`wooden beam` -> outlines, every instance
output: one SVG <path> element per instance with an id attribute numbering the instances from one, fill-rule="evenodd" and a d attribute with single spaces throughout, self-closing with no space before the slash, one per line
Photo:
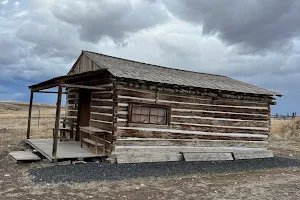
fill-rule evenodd
<path id="1" fill-rule="evenodd" d="M 56 114 L 55 127 L 53 135 L 53 142 L 52 157 L 54 157 L 55 159 L 57 152 L 57 146 L 59 126 L 60 116 L 61 102 L 62 90 L 62 86 L 60 85 L 59 84 L 58 89 L 57 103 L 56 106 L 57 104 L 56 110 Z"/>
<path id="2" fill-rule="evenodd" d="M 52 88 L 57 86 L 57 83 L 55 83 L 47 85 L 34 88 L 35 87 L 31 88 L 32 91 L 37 92 L 41 90 L 44 90 Z"/>
<path id="3" fill-rule="evenodd" d="M 97 90 L 106 90 L 109 88 L 105 88 L 92 86 L 79 85 L 73 84 L 62 84 L 63 87 L 74 88 L 88 89 Z"/>
<path id="4" fill-rule="evenodd" d="M 27 134 L 27 139 L 31 138 L 30 137 L 30 133 L 31 119 L 32 110 L 33 98 L 33 92 L 31 89 L 30 94 L 30 99 L 29 108 L 28 119 Z"/>
<path id="5" fill-rule="evenodd" d="M 56 94 L 59 92 L 51 91 L 36 91 L 36 93 L 47 93 L 52 94 Z M 66 92 L 62 92 L 62 94 L 69 94 Z"/>

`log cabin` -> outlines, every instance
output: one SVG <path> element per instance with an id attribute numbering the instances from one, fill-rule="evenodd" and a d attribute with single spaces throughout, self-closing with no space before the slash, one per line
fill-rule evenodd
<path id="1" fill-rule="evenodd" d="M 269 150 L 270 114 L 270 106 L 275 104 L 275 97 L 281 94 L 221 75 L 202 73 L 164 67 L 115 57 L 83 50 L 68 74 L 29 86 L 31 94 L 28 123 L 27 137 L 26 141 L 52 161 L 63 159 L 79 157 L 108 157 L 111 162 L 124 163 L 174 161 L 193 161 L 232 160 L 273 157 L 273 152 Z M 58 90 L 56 121 L 50 145 L 46 151 L 38 139 L 30 139 L 30 123 L 33 94 L 56 86 Z M 75 137 L 66 142 L 58 140 L 61 97 L 64 86 L 66 94 L 66 118 L 74 120 L 75 126 Z M 76 145 L 77 155 L 68 155 L 67 150 L 63 146 L 67 143 Z M 89 152 L 84 155 L 83 149 Z"/>

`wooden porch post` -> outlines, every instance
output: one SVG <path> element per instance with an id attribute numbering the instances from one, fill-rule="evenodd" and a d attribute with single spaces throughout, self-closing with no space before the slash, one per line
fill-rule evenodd
<path id="1" fill-rule="evenodd" d="M 62 86 L 60 85 L 59 84 L 58 89 L 57 103 L 56 106 L 57 104 L 56 110 L 56 114 L 55 127 L 53 135 L 53 142 L 52 157 L 56 158 L 57 148 L 58 135 L 59 127 L 60 114 L 61 104 L 62 90 Z"/>
<path id="2" fill-rule="evenodd" d="M 27 134 L 27 139 L 30 139 L 30 133 L 31 119 L 32 110 L 33 98 L 33 93 L 34 93 L 31 89 L 30 94 L 30 99 L 29 108 L 28 119 Z"/>

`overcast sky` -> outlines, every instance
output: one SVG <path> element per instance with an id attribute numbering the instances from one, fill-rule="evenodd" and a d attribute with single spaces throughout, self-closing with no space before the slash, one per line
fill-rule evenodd
<path id="1" fill-rule="evenodd" d="M 272 112 L 286 113 L 298 111 L 299 115 L 300 89 L 300 0 L 172 0 L 32 0 L 0 0 L 0 100 L 29 101 L 29 91 L 27 86 L 56 76 L 65 75 L 71 67 L 83 49 L 145 62 L 194 71 L 222 74 L 266 88 L 283 94 L 285 96 L 278 99 L 278 105 L 272 107 Z M 39 102 L 54 102 L 55 96 L 48 95 L 44 96 L 39 95 L 35 100 Z"/>

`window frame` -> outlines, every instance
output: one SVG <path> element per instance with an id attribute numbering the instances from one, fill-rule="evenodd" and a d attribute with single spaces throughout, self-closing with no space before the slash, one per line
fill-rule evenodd
<path id="1" fill-rule="evenodd" d="M 130 126 L 145 126 L 149 127 L 153 126 L 166 127 L 170 126 L 171 112 L 171 107 L 166 105 L 154 104 L 136 103 L 129 103 L 128 106 L 128 118 L 127 125 Z M 143 106 L 153 108 L 162 108 L 166 109 L 166 124 L 162 124 L 148 123 L 144 123 L 132 122 L 132 110 L 133 106 Z"/>

